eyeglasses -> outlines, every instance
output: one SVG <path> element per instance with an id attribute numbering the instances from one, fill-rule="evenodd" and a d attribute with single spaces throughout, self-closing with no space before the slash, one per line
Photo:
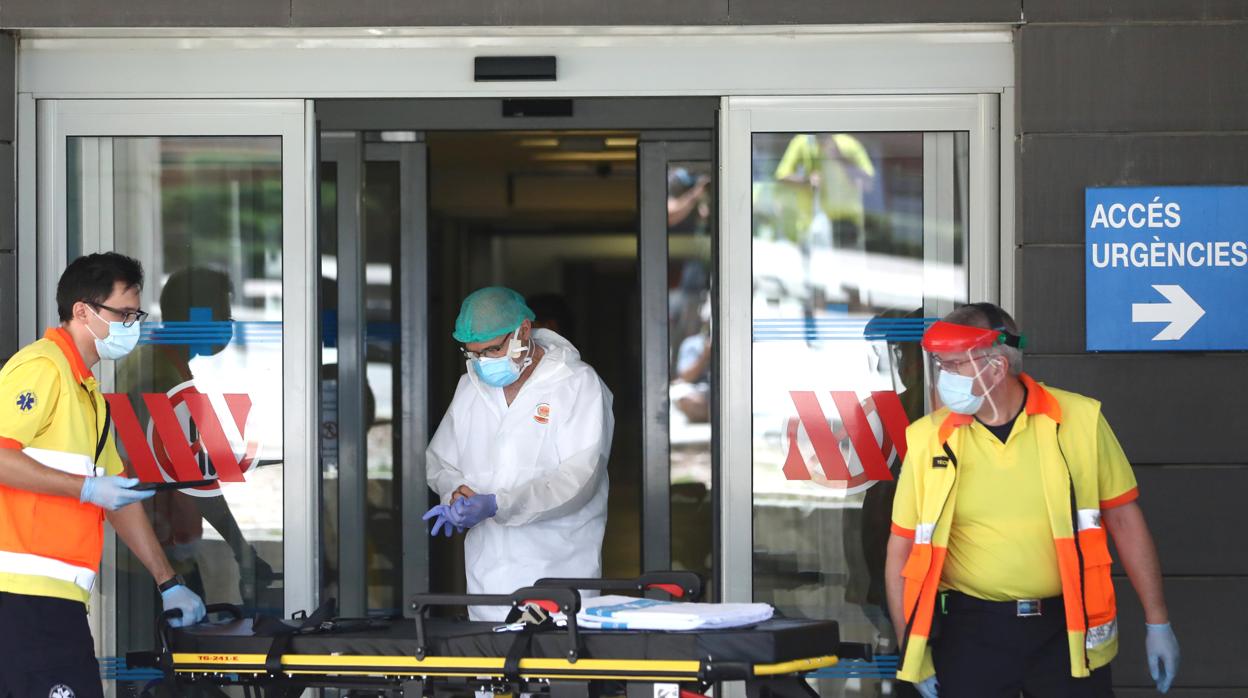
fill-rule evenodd
<path id="1" fill-rule="evenodd" d="M 983 359 L 992 356 L 992 354 L 979 354 L 981 355 L 970 356 L 964 359 L 942 359 L 938 356 L 933 356 L 932 358 L 935 365 L 940 370 L 952 373 L 960 373 L 961 367 L 978 359 Z"/>
<path id="2" fill-rule="evenodd" d="M 488 358 L 498 358 L 504 356 L 512 336 L 509 335 L 498 343 L 494 345 L 490 346 L 479 352 L 475 352 L 461 346 L 460 350 L 463 356 L 469 360 L 475 360 L 483 357 Z"/>
<path id="3" fill-rule="evenodd" d="M 150 314 L 142 310 L 137 310 L 133 311 L 117 309 L 100 303 L 93 303 L 89 302 L 88 304 L 99 309 L 107 310 L 121 317 L 121 321 L 124 327 L 130 327 L 136 322 L 143 322 Z"/>

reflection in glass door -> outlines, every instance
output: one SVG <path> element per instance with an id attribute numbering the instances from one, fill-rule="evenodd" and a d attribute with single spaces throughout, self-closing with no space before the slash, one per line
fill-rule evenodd
<path id="1" fill-rule="evenodd" d="M 421 519 L 427 498 L 423 464 L 426 428 L 424 315 L 425 146 L 417 132 L 388 133 L 385 142 L 376 133 L 326 132 L 321 134 L 319 231 L 321 331 L 321 556 L 322 596 L 337 598 L 343 614 L 402 615 L 405 599 L 428 588 L 428 537 Z"/>
<path id="2" fill-rule="evenodd" d="M 208 603 L 238 603 L 250 612 L 284 615 L 288 606 L 308 607 L 305 542 L 312 531 L 288 521 L 306 519 L 307 444 L 291 426 L 306 415 L 299 350 L 307 338 L 286 328 L 304 326 L 305 184 L 301 175 L 305 116 L 303 102 L 256 105 L 230 103 L 61 102 L 41 104 L 45 137 L 40 168 L 58 185 L 40 192 L 42 210 L 63 212 L 43 220 L 41 258 L 49 270 L 80 254 L 110 249 L 139 259 L 146 273 L 140 301 L 149 314 L 136 351 L 118 362 L 103 362 L 96 370 L 104 385 L 128 474 L 146 481 L 213 480 L 211 486 L 158 494 L 145 505 L 159 542 L 174 568 Z M 92 602 L 98 651 L 105 657 L 150 648 L 152 627 L 161 605 L 152 578 L 123 544 L 105 550 L 100 597 Z"/>
<path id="3" fill-rule="evenodd" d="M 844 641 L 872 644 L 883 655 L 897 650 L 887 611 L 883 573 L 893 493 L 905 447 L 905 427 L 926 412 L 925 376 L 918 342 L 927 323 L 967 301 L 973 286 L 970 245 L 985 245 L 990 231 L 978 227 L 970 205 L 986 206 L 972 194 L 978 102 L 967 98 L 964 121 L 925 118 L 921 110 L 911 116 L 873 119 L 854 118 L 830 111 L 773 111 L 774 119 L 753 111 L 750 129 L 733 132 L 749 163 L 748 191 L 742 181 L 734 192 L 749 194 L 733 232 L 749 239 L 749 298 L 736 286 L 738 299 L 748 302 L 749 394 L 748 483 L 737 502 L 748 502 L 750 595 L 791 616 L 836 619 Z M 842 669 L 821 673 L 819 689 L 823 695 L 885 695 L 892 689 Z"/>

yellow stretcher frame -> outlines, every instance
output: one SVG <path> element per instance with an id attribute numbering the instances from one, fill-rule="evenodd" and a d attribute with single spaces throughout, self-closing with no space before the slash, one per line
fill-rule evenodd
<path id="1" fill-rule="evenodd" d="M 281 672 L 288 675 L 361 676 L 392 678 L 419 676 L 432 677 L 503 677 L 505 659 L 500 657 L 427 657 L 422 660 L 412 656 L 360 655 L 310 655 L 288 654 L 281 657 Z M 701 681 L 703 665 L 700 660 L 658 660 L 582 659 L 575 662 L 551 658 L 527 658 L 519 661 L 520 676 L 528 680 L 554 679 L 642 681 L 679 683 Z M 195 653 L 173 653 L 172 670 L 178 674 L 268 674 L 265 654 Z M 805 673 L 836 665 L 839 658 L 831 655 L 770 664 L 753 665 L 754 676 L 773 677 Z"/>

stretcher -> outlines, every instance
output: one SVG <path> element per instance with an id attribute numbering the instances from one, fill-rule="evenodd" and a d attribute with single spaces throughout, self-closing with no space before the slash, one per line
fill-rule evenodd
<path id="1" fill-rule="evenodd" d="M 862 657 L 863 646 L 840 644 L 837 622 L 776 618 L 747 627 L 683 632 L 589 630 L 576 625 L 581 590 L 663 592 L 679 599 L 696 600 L 702 587 L 696 574 L 650 573 L 633 580 L 582 580 L 546 579 L 508 595 L 417 594 L 412 603 L 414 618 L 366 619 L 333 618 L 326 606 L 311 615 L 289 619 L 245 618 L 235 606 L 210 605 L 210 621 L 186 628 L 171 628 L 168 613 L 157 622 L 158 650 L 128 655 L 128 665 L 160 667 L 165 678 L 146 687 L 145 696 L 221 696 L 223 686 L 242 686 L 244 695 L 297 696 L 306 688 L 345 688 L 351 695 L 411 698 L 485 692 L 580 698 L 622 694 L 632 698 L 686 698 L 722 681 L 744 681 L 750 698 L 806 698 L 815 695 L 803 678 L 807 673 L 835 665 L 846 652 Z M 501 605 L 528 621 L 522 630 L 503 630 L 499 624 L 429 616 L 438 606 Z M 552 613 L 566 618 L 566 626 L 555 623 Z"/>

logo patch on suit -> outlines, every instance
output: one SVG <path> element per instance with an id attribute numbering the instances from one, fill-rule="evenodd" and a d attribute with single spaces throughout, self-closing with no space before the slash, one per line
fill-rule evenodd
<path id="1" fill-rule="evenodd" d="M 949 460 L 948 456 L 938 456 L 932 458 L 932 468 L 945 468 L 949 465 Z"/>
<path id="2" fill-rule="evenodd" d="M 23 412 L 29 412 L 34 408 L 38 401 L 36 396 L 33 391 L 26 390 L 17 397 L 16 404 L 19 410 Z"/>
<path id="3" fill-rule="evenodd" d="M 75 698 L 75 693 L 71 688 L 63 684 L 58 684 L 53 686 L 49 693 L 49 698 Z"/>
<path id="4" fill-rule="evenodd" d="M 535 422 L 545 425 L 549 423 L 551 408 L 549 404 L 545 403 L 541 403 L 536 408 L 534 415 Z"/>

